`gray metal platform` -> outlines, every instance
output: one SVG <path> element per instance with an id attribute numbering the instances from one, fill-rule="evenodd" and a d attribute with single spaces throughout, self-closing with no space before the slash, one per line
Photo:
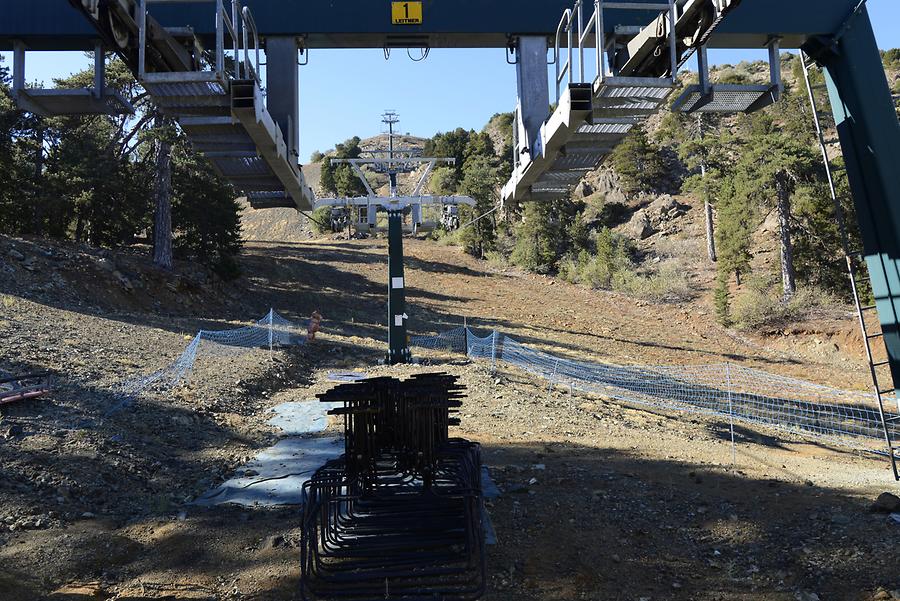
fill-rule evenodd
<path id="1" fill-rule="evenodd" d="M 706 112 L 729 113 L 749 113 L 754 112 L 772 104 L 777 100 L 779 87 L 770 85 L 760 85 L 756 86 L 746 85 L 712 84 L 705 93 L 701 85 L 694 85 L 688 86 L 681 96 L 673 103 L 672 110 L 685 113 Z"/>
<path id="2" fill-rule="evenodd" d="M 58 87 L 49 89 L 26 86 L 26 47 L 20 40 L 14 44 L 11 92 L 18 109 L 47 117 L 66 115 L 111 115 L 134 114 L 135 108 L 119 91 L 106 87 L 106 68 L 105 55 L 101 44 L 97 43 L 94 49 L 94 68 L 93 87 L 71 88 Z"/>
<path id="3" fill-rule="evenodd" d="M 99 96 L 95 94 L 93 89 L 88 88 L 74 89 L 51 89 L 23 88 L 15 92 L 17 105 L 20 109 L 44 116 L 75 115 L 111 115 L 130 114 L 134 113 L 134 107 L 118 91 L 107 89 Z"/>

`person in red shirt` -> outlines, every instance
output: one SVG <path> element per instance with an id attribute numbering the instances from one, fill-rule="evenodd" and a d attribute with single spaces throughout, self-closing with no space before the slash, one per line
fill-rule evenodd
<path id="1" fill-rule="evenodd" d="M 312 313 L 311 317 L 308 321 L 307 330 L 307 339 L 311 341 L 315 339 L 315 335 L 320 329 L 322 317 L 320 313 L 317 310 Z"/>

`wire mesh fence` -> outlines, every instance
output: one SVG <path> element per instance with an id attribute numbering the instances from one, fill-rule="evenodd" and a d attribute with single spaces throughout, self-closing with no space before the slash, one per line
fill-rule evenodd
<path id="1" fill-rule="evenodd" d="M 884 439 L 882 419 L 871 395 L 837 389 L 728 363 L 687 366 L 625 366 L 572 360 L 532 349 L 496 331 L 482 337 L 470 329 L 461 327 L 432 336 L 412 337 L 409 345 L 427 349 L 463 352 L 471 358 L 491 361 L 493 365 L 501 361 L 560 386 L 583 392 L 595 393 L 632 404 L 725 417 L 739 421 L 754 423 L 802 434 L 826 437 L 853 446 Z M 891 414 L 886 416 L 894 436 L 900 436 L 900 423 Z"/>
<path id="2" fill-rule="evenodd" d="M 306 338 L 301 326 L 283 317 L 271 309 L 268 314 L 251 325 L 227 330 L 200 330 L 176 360 L 151 374 L 130 378 L 120 383 L 116 388 L 117 402 L 106 414 L 112 414 L 126 407 L 142 394 L 149 392 L 166 392 L 189 378 L 200 355 L 216 357 L 246 353 L 253 349 L 265 349 L 271 352 L 279 347 L 305 344 Z"/>

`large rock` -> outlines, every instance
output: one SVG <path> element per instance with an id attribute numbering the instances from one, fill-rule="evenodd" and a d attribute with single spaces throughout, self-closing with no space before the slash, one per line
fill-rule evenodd
<path id="1" fill-rule="evenodd" d="M 666 214 L 672 209 L 678 207 L 677 201 L 670 194 L 662 194 L 647 207 L 648 212 L 659 214 Z"/>
<path id="2" fill-rule="evenodd" d="M 589 176 L 588 181 L 593 193 L 599 194 L 604 198 L 607 203 L 625 203 L 627 199 L 621 188 L 617 177 L 612 169 L 605 167 L 601 167 L 597 175 Z"/>
<path id="3" fill-rule="evenodd" d="M 574 197 L 583 199 L 591 196 L 594 192 L 594 190 L 590 184 L 585 181 L 581 181 L 576 187 L 574 191 Z"/>
<path id="4" fill-rule="evenodd" d="M 626 226 L 626 232 L 631 236 L 639 240 L 643 240 L 652 235 L 655 231 L 652 225 L 650 218 L 645 210 L 639 210 L 634 214 L 629 222 Z"/>
<path id="5" fill-rule="evenodd" d="M 132 292 L 135 288 L 129 278 L 117 270 L 113 271 L 113 275 L 116 279 L 121 287 L 128 292 Z"/>
<path id="6" fill-rule="evenodd" d="M 686 207 L 678 203 L 678 201 L 670 195 L 664 194 L 652 202 L 646 209 L 651 221 L 655 226 L 662 223 L 681 216 L 686 213 Z"/>
<path id="7" fill-rule="evenodd" d="M 879 495 L 879 496 L 871 507 L 871 511 L 878 513 L 891 513 L 900 512 L 900 497 L 890 493 L 886 492 Z"/>

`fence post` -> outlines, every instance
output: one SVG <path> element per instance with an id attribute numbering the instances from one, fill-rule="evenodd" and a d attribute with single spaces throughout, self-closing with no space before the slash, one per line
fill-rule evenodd
<path id="1" fill-rule="evenodd" d="M 730 428 L 730 432 L 732 451 L 732 465 L 734 470 L 736 464 L 736 453 L 734 427 L 734 417 L 732 391 L 730 372 L 730 364 L 726 362 L 725 366 L 729 413 Z"/>
<path id="2" fill-rule="evenodd" d="M 268 322 L 269 328 L 268 335 L 268 339 L 270 354 L 270 360 L 274 360 L 273 353 L 273 317 L 274 311 L 271 307 L 268 317 Z"/>
<path id="3" fill-rule="evenodd" d="M 496 343 L 498 334 L 497 330 L 493 330 L 491 338 L 492 338 L 491 359 L 491 372 L 495 374 L 496 368 Z"/>
<path id="4" fill-rule="evenodd" d="M 547 397 L 550 398 L 550 391 L 553 390 L 553 383 L 556 379 L 556 370 L 559 369 L 559 356 L 553 363 L 553 371 L 547 379 Z"/>
<path id="5" fill-rule="evenodd" d="M 469 354 L 468 335 L 467 319 L 464 315 L 464 337 L 463 335 L 464 341 L 464 348 L 463 353 L 468 357 Z"/>
<path id="6" fill-rule="evenodd" d="M 547 394 L 549 398 L 549 396 L 552 389 L 554 380 L 558 369 L 559 360 L 558 356 L 554 363 L 554 367 L 552 372 L 548 380 L 548 385 Z"/>

